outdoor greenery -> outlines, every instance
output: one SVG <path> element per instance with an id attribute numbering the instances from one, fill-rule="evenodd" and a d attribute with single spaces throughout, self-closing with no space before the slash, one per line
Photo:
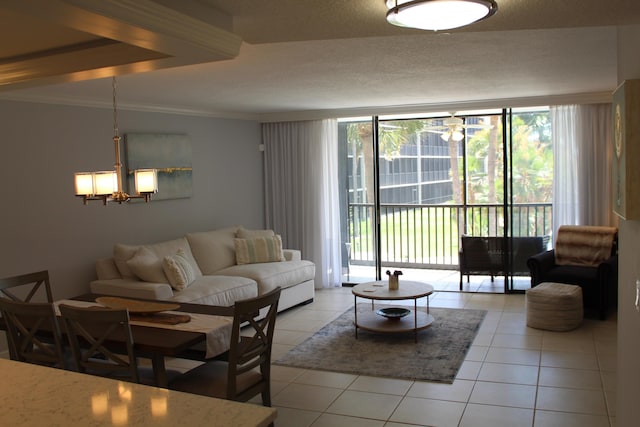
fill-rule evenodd
<path id="1" fill-rule="evenodd" d="M 462 140 L 456 142 L 441 119 L 421 119 L 380 121 L 378 139 L 379 162 L 391 162 L 404 156 L 415 155 L 417 143 L 424 144 L 429 134 L 436 134 L 446 141 L 450 169 L 451 195 L 449 202 L 437 205 L 381 204 L 380 223 L 380 241 L 383 263 L 457 264 L 459 234 L 503 235 L 505 186 L 502 114 L 476 117 L 463 117 L 466 126 Z M 546 228 L 550 227 L 551 215 L 541 204 L 550 203 L 552 194 L 553 162 L 549 117 L 547 111 L 526 112 L 510 116 L 507 143 L 512 146 L 506 155 L 512 192 L 514 235 L 546 234 Z M 371 121 L 353 122 L 347 126 L 347 141 L 351 164 L 349 203 L 361 204 L 361 208 L 351 207 L 349 214 L 349 228 L 351 259 L 373 260 L 373 203 L 374 199 L 373 128 Z M 423 178 L 416 176 L 416 184 Z M 414 171 L 400 171 L 406 174 Z"/>

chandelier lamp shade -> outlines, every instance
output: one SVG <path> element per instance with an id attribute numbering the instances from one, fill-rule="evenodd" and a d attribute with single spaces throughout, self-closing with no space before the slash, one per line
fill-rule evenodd
<path id="1" fill-rule="evenodd" d="M 75 196 L 82 197 L 85 205 L 90 201 L 95 200 L 102 201 L 104 205 L 111 201 L 122 203 L 134 199 L 142 199 L 146 202 L 150 201 L 153 194 L 158 191 L 157 169 L 138 169 L 133 171 L 136 194 L 130 195 L 123 190 L 122 165 L 120 159 L 120 138 L 118 131 L 116 89 L 116 80 L 115 75 L 112 80 L 113 94 L 114 132 L 113 140 L 115 151 L 115 161 L 114 170 L 86 172 L 79 172 L 74 174 L 75 186 Z"/>
<path id="2" fill-rule="evenodd" d="M 496 13 L 498 6 L 494 0 L 385 0 L 388 11 L 386 17 L 389 23 L 403 27 L 437 31 L 462 27 L 485 19 Z"/>

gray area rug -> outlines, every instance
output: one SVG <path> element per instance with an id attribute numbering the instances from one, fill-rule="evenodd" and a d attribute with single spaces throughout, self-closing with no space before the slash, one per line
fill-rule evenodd
<path id="1" fill-rule="evenodd" d="M 418 333 L 418 344 L 415 343 L 413 333 L 391 334 L 377 334 L 359 329 L 357 340 L 353 323 L 353 307 L 273 363 L 279 365 L 371 376 L 452 383 L 486 314 L 486 310 L 431 308 L 430 313 L 435 319 L 432 326 Z M 371 305 L 359 303 L 359 310 L 371 310 Z M 376 304 L 376 309 L 383 307 Z"/>

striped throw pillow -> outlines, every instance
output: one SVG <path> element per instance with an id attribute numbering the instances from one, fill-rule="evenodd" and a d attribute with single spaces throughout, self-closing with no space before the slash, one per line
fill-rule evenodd
<path id="1" fill-rule="evenodd" d="M 282 243 L 280 234 L 269 237 L 262 237 L 251 239 L 235 239 L 236 261 L 238 265 L 245 264 L 275 262 L 285 261 L 282 251 Z"/>
<path id="2" fill-rule="evenodd" d="M 182 290 L 189 286 L 194 281 L 196 277 L 195 273 L 190 263 L 182 249 L 178 249 L 177 253 L 172 256 L 166 256 L 163 260 L 162 268 L 167 277 L 172 288 L 176 290 Z"/>

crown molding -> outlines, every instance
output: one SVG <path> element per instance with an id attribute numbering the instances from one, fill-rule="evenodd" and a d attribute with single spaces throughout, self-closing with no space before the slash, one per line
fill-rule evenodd
<path id="1" fill-rule="evenodd" d="M 263 122 L 315 120 L 333 118 L 342 118 L 381 115 L 421 113 L 431 113 L 435 112 L 492 109 L 532 107 L 558 105 L 606 103 L 612 102 L 612 92 L 596 92 L 594 93 L 583 93 L 532 97 L 512 98 L 492 99 L 443 103 L 385 106 L 377 106 L 342 109 L 296 111 L 260 114 L 258 119 Z"/>

